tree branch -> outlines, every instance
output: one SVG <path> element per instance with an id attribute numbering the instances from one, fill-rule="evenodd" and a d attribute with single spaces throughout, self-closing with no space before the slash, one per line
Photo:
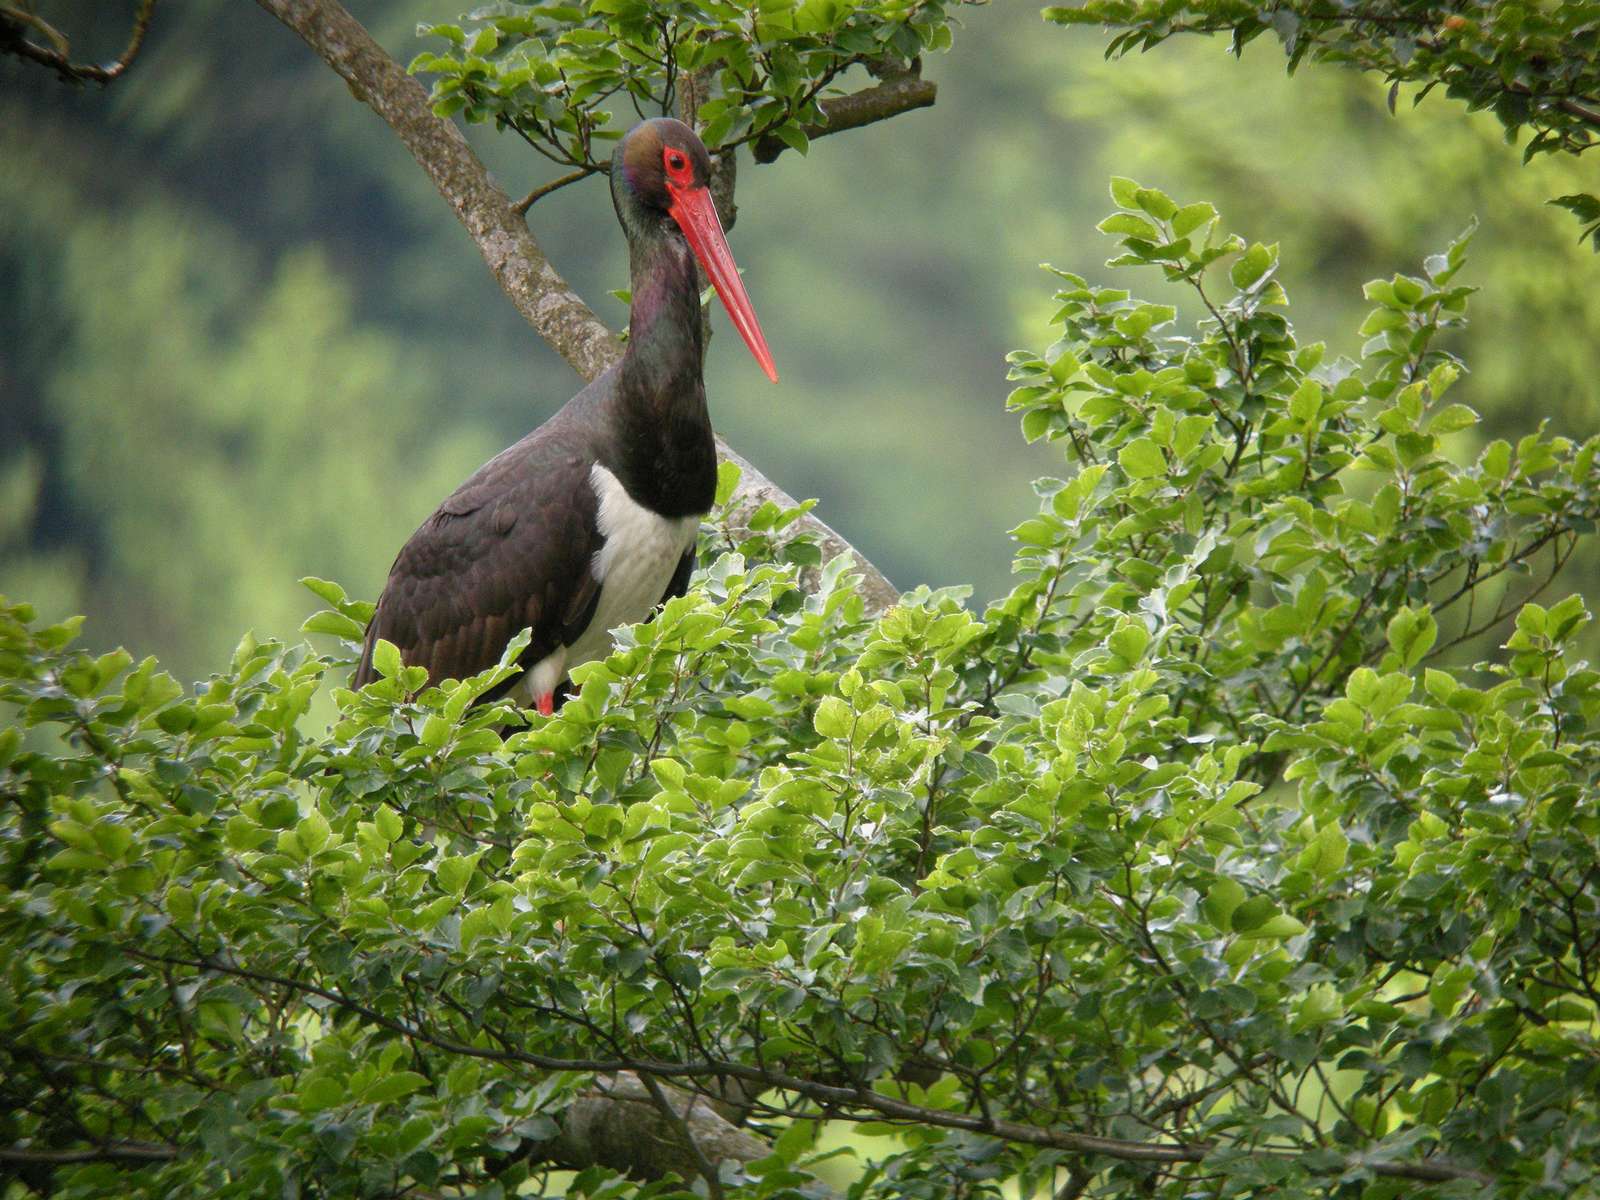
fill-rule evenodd
<path id="1" fill-rule="evenodd" d="M 177 1148 L 167 1145 L 138 1142 L 109 1142 L 98 1146 L 69 1150 L 38 1150 L 30 1148 L 0 1146 L 0 1163 L 55 1166 L 102 1162 L 147 1163 L 172 1161 L 178 1157 Z"/>
<path id="2" fill-rule="evenodd" d="M 868 613 L 882 613 L 899 601 L 899 593 L 885 576 L 856 550 L 845 538 L 811 513 L 787 527 L 779 536 L 780 542 L 790 540 L 797 534 L 809 534 L 815 539 L 825 564 L 841 553 L 851 555 L 855 560 L 860 578 L 857 587 L 865 602 Z M 735 530 L 747 530 L 750 517 L 768 500 L 781 508 L 793 508 L 797 502 L 780 487 L 767 478 L 719 437 L 717 442 L 720 457 L 738 466 L 742 473 L 741 482 L 728 504 L 730 526 Z M 814 590 L 819 568 L 809 568 L 801 572 L 801 584 L 809 591 Z"/>
<path id="3" fill-rule="evenodd" d="M 505 193 L 491 177 L 456 125 L 433 114 L 426 90 L 383 50 L 365 28 L 335 0 L 258 0 L 262 7 L 299 35 L 397 135 L 435 185 L 472 238 L 503 291 L 532 327 L 586 380 L 593 380 L 620 355 L 619 341 L 555 270 Z"/>
<path id="4" fill-rule="evenodd" d="M 540 186 L 533 188 L 524 198 L 513 205 L 513 210 L 524 216 L 534 203 L 545 196 L 596 173 L 597 168 L 581 167 Z"/>
<path id="5" fill-rule="evenodd" d="M 825 123 L 805 126 L 803 130 L 809 140 L 875 123 L 912 110 L 933 105 L 936 99 L 936 83 L 922 79 L 916 69 L 886 78 L 876 85 L 848 95 L 821 100 L 819 105 L 826 117 Z M 754 143 L 753 152 L 756 162 L 769 163 L 777 159 L 788 146 L 774 135 L 765 135 Z"/>
<path id="6" fill-rule="evenodd" d="M 426 90 L 383 50 L 360 23 L 335 0 L 258 0 L 259 5 L 300 36 L 398 135 L 469 232 L 504 293 L 534 329 L 586 380 L 594 379 L 620 358 L 621 344 L 550 263 L 507 194 L 497 185 L 455 125 L 433 114 Z M 898 592 L 876 568 L 827 525 L 809 515 L 790 527 L 797 533 L 813 533 L 823 543 L 825 557 L 834 546 L 852 552 L 862 576 L 862 590 L 875 613 L 897 600 Z M 719 439 L 718 451 L 741 466 L 742 479 L 735 506 L 738 511 L 751 511 L 767 498 L 785 507 L 795 507 L 795 500 Z"/>
<path id="7" fill-rule="evenodd" d="M 136 13 L 129 41 L 119 57 L 107 66 L 73 63 L 70 59 L 68 40 L 40 18 L 30 13 L 8 7 L 0 7 L 0 50 L 51 68 L 65 81 L 79 83 L 87 81 L 105 85 L 120 77 L 138 56 L 147 35 L 156 0 L 143 0 Z M 28 40 L 22 31 L 29 26 L 37 29 L 55 43 L 56 49 L 48 49 Z"/>
<path id="8" fill-rule="evenodd" d="M 715 1082 L 735 1079 L 760 1091 L 777 1089 L 814 1101 L 834 1118 L 856 1121 L 887 1119 L 932 1127 L 962 1130 L 1016 1143 L 1130 1161 L 1162 1164 L 1201 1163 L 1220 1151 L 1246 1151 L 1264 1158 L 1281 1160 L 1301 1158 L 1297 1151 L 1170 1141 L 1137 1141 L 917 1105 L 864 1086 L 830 1084 L 775 1069 L 709 1057 L 699 1061 L 679 1062 L 623 1058 L 560 1058 L 511 1047 L 493 1048 L 470 1044 L 382 1013 L 336 990 L 231 963 L 218 957 L 194 959 L 147 952 L 127 944 L 120 949 L 131 958 L 155 964 L 170 964 L 269 983 L 325 999 L 335 1006 L 411 1040 L 459 1056 L 550 1070 L 619 1076 L 629 1072 L 647 1073 L 655 1078 Z M 1432 1181 L 1468 1180 L 1488 1184 L 1494 1179 L 1476 1169 L 1440 1159 L 1409 1161 L 1370 1160 L 1357 1151 L 1344 1157 L 1346 1169 L 1361 1168 L 1385 1177 Z"/>
<path id="9" fill-rule="evenodd" d="M 599 1164 L 635 1177 L 657 1178 L 672 1173 L 687 1181 L 704 1172 L 704 1163 L 738 1162 L 747 1165 L 772 1153 L 762 1140 L 737 1128 L 716 1113 L 703 1097 L 657 1082 L 656 1087 L 668 1107 L 666 1112 L 635 1073 L 625 1072 L 597 1079 L 592 1091 L 584 1093 L 561 1116 L 558 1136 L 530 1148 L 533 1157 L 575 1170 Z"/>
<path id="10" fill-rule="evenodd" d="M 1556 102 L 1558 107 L 1563 111 L 1589 124 L 1600 127 L 1600 110 L 1570 97 L 1561 97 Z"/>

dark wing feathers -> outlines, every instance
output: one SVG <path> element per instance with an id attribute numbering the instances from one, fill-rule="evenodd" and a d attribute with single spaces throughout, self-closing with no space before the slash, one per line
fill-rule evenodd
<path id="1" fill-rule="evenodd" d="M 669 600 L 686 594 L 696 561 L 696 546 L 691 544 L 680 560 L 658 604 L 663 604 Z"/>
<path id="2" fill-rule="evenodd" d="M 599 592 L 590 564 L 604 540 L 597 527 L 597 500 L 588 475 L 594 458 L 583 440 L 568 433 L 560 422 L 551 422 L 486 464 L 421 526 L 398 554 L 369 628 L 363 657 L 351 684 L 358 688 L 376 677 L 371 654 L 378 637 L 396 644 L 406 665 L 426 666 L 431 680 L 465 677 L 494 666 L 512 635 L 531 626 L 534 636 L 521 661 L 529 666 L 583 631 L 594 611 Z"/>

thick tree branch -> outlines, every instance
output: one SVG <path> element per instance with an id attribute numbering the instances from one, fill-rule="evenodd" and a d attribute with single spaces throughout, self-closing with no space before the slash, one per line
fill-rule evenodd
<path id="1" fill-rule="evenodd" d="M 69 41 L 35 14 L 0 5 L 0 50 L 51 68 L 65 81 L 107 84 L 124 74 L 142 49 L 155 6 L 155 0 L 143 0 L 136 13 L 129 41 L 119 57 L 105 66 L 71 62 Z M 48 49 L 29 40 L 24 32 L 28 27 L 38 30 L 54 43 L 55 49 Z"/>
<path id="2" fill-rule="evenodd" d="M 876 85 L 848 95 L 821 100 L 819 104 L 826 117 L 825 123 L 803 127 L 809 140 L 878 122 L 911 110 L 934 105 L 936 98 L 936 83 L 924 79 L 914 70 L 886 78 Z M 757 163 L 771 163 L 789 147 L 774 135 L 766 135 L 754 142 L 753 153 Z"/>
<path id="3" fill-rule="evenodd" d="M 618 338 L 598 318 L 553 267 L 504 192 L 486 170 L 456 125 L 433 114 L 426 90 L 400 66 L 336 0 L 259 0 L 262 7 L 298 34 L 399 137 L 466 228 L 507 297 L 531 325 L 586 381 L 594 379 L 620 355 Z"/>
<path id="4" fill-rule="evenodd" d="M 531 1157 L 576 1170 L 599 1164 L 636 1177 L 658 1178 L 669 1173 L 690 1181 L 703 1172 L 703 1161 L 751 1163 L 770 1154 L 770 1149 L 762 1140 L 733 1126 L 713 1110 L 705 1098 L 657 1082 L 656 1087 L 671 1109 L 667 1114 L 638 1075 L 626 1072 L 601 1078 L 562 1114 L 558 1136 L 529 1148 Z M 684 1130 L 700 1152 L 697 1156 L 686 1143 Z"/>
<path id="5" fill-rule="evenodd" d="M 786 539 L 800 533 L 811 535 L 819 546 L 824 564 L 843 552 L 855 558 L 860 578 L 858 588 L 870 613 L 884 612 L 897 602 L 899 594 L 892 584 L 843 537 L 811 513 L 805 518 L 787 527 L 779 537 Z M 729 521 L 734 530 L 747 529 L 750 516 L 768 500 L 782 508 L 792 508 L 796 502 L 786 492 L 764 476 L 745 459 L 719 438 L 718 449 L 722 458 L 739 466 L 742 473 L 741 485 L 729 501 Z M 814 590 L 813 580 L 818 571 L 802 571 L 802 582 L 808 590 Z"/>
<path id="6" fill-rule="evenodd" d="M 426 90 L 383 50 L 360 23 L 335 0 L 257 0 L 261 6 L 300 36 L 398 135 L 469 232 L 506 296 L 533 327 L 585 380 L 593 380 L 620 357 L 620 343 L 550 263 L 508 195 L 494 181 L 455 125 L 433 114 Z M 892 604 L 899 594 L 877 569 L 828 526 L 809 515 L 789 528 L 817 535 L 829 557 L 836 547 L 851 551 L 859 566 L 863 592 L 876 612 Z M 750 512 L 766 498 L 790 508 L 796 501 L 718 439 L 719 452 L 740 465 L 743 478 L 735 509 Z"/>

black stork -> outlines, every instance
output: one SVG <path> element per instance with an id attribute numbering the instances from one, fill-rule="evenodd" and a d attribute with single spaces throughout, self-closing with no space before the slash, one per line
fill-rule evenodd
<path id="1" fill-rule="evenodd" d="M 711 161 L 700 139 L 682 122 L 661 117 L 638 124 L 620 141 L 612 160 L 609 187 L 629 247 L 632 296 L 629 339 L 623 356 L 533 432 L 482 466 L 427 519 L 398 553 L 373 616 L 353 687 L 374 680 L 373 648 L 380 637 L 398 646 L 405 664 L 424 666 L 432 680 L 466 677 L 495 665 L 512 636 L 529 627 L 533 636 L 519 663 L 526 670 L 497 689 L 549 715 L 570 667 L 608 654 L 612 629 L 645 619 L 659 603 L 685 592 L 694 562 L 697 531 L 714 498 L 717 460 L 702 378 L 702 327 L 695 259 L 704 268 L 743 339 L 770 380 L 778 381 L 774 363 L 737 271 L 709 191 Z"/>

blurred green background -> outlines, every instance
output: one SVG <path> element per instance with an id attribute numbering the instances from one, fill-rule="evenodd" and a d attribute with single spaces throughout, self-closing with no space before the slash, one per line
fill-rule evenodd
<path id="1" fill-rule="evenodd" d="M 373 598 L 402 540 L 474 466 L 552 413 L 580 384 L 501 298 L 470 241 L 394 137 L 293 35 L 251 4 L 194 0 L 159 7 L 148 47 L 129 77 L 107 89 L 75 90 L 16 60 L 0 60 L 0 590 L 56 615 L 87 612 L 90 644 L 158 654 L 184 678 L 208 673 L 244 630 L 289 637 L 315 603 L 295 580 L 316 573 Z M 971 583 L 981 601 L 1008 588 L 1009 528 L 1034 509 L 1029 480 L 1060 468 L 1050 454 L 1024 445 L 1005 410 L 1004 353 L 1049 342 L 1050 282 L 1039 261 L 1104 278 L 1106 177 L 1129 174 L 1184 201 L 1212 199 L 1238 233 L 1283 244 L 1283 278 L 1302 337 L 1354 351 L 1364 279 L 1415 268 L 1475 215 L 1481 221 L 1466 279 L 1484 288 L 1455 347 L 1472 368 L 1461 397 L 1487 413 L 1483 436 L 1519 433 L 1540 417 L 1584 437 L 1600 424 L 1600 260 L 1577 244 L 1578 224 L 1544 200 L 1594 186 L 1591 172 L 1564 158 L 1523 165 L 1494 122 L 1439 98 L 1389 116 L 1382 82 L 1321 66 L 1287 79 L 1278 47 L 1257 43 L 1236 61 L 1222 42 L 1178 41 L 1140 58 L 1105 63 L 1097 38 L 1042 23 L 1036 3 L 1000 0 L 963 12 L 954 51 L 925 65 L 940 87 L 938 105 L 741 171 L 734 245 L 784 379 L 773 389 L 730 335 L 715 342 L 707 378 L 714 418 L 725 437 L 795 495 L 821 497 L 821 513 L 902 585 Z M 626 315 L 605 292 L 625 284 L 625 248 L 598 178 L 539 202 L 530 223 L 556 264 L 613 323 Z M 76 0 L 37 7 L 75 38 L 76 57 L 112 57 L 124 41 L 135 0 Z M 460 3 L 349 3 L 402 62 L 420 50 L 415 23 L 456 17 Z M 512 138 L 471 131 L 507 190 L 518 196 L 554 172 Z"/>

